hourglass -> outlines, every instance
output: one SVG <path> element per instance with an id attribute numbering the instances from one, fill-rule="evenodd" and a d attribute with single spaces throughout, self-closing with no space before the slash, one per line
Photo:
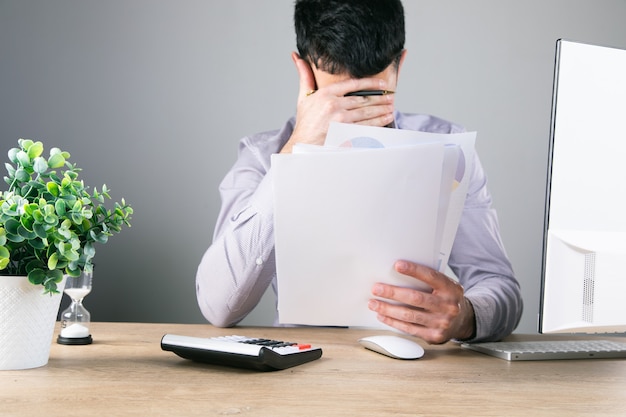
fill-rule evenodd
<path id="1" fill-rule="evenodd" d="M 85 308 L 82 303 L 86 295 L 90 293 L 92 286 L 92 278 L 93 272 L 84 272 L 78 277 L 67 277 L 64 291 L 71 299 L 71 304 L 61 315 L 62 326 L 56 343 L 68 345 L 83 345 L 92 343 L 92 337 L 89 330 L 90 320 L 90 314 Z"/>

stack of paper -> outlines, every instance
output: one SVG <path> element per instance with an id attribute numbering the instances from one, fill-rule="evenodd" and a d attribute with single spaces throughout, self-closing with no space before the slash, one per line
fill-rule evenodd
<path id="1" fill-rule="evenodd" d="M 275 203 L 275 238 L 279 320 L 284 324 L 384 327 L 367 307 L 373 283 L 381 282 L 430 290 L 421 282 L 393 271 L 394 261 L 401 259 L 410 260 L 444 271 L 460 218 L 467 191 L 474 150 L 475 132 L 456 134 L 442 134 L 334 123 L 330 127 L 324 147 L 297 145 L 292 154 L 276 154 L 272 156 L 272 173 Z"/>

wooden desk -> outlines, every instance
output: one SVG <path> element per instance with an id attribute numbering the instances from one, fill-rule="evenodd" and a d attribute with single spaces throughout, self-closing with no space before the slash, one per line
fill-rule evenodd
<path id="1" fill-rule="evenodd" d="M 426 355 L 417 361 L 399 361 L 365 350 L 355 342 L 359 337 L 380 333 L 357 329 L 281 328 L 250 328 L 220 329 L 204 325 L 111 323 L 93 323 L 91 328 L 95 343 L 87 346 L 64 346 L 53 343 L 49 364 L 45 367 L 21 371 L 0 371 L 0 416 L 210 416 L 231 415 L 254 416 L 490 416 L 626 416 L 626 360 L 590 360 L 511 362 L 464 350 L 452 343 L 441 346 L 426 346 Z M 325 349 L 320 360 L 282 371 L 266 373 L 194 363 L 160 349 L 160 338 L 166 333 L 207 337 L 230 334 L 240 334 L 312 343 Z"/>

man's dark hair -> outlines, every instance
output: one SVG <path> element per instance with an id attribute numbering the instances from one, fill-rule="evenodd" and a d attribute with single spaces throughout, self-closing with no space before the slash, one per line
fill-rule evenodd
<path id="1" fill-rule="evenodd" d="M 297 40 L 297 46 L 300 56 L 321 70 L 333 74 L 347 74 L 355 78 L 363 78 L 380 73 L 392 63 L 398 64 L 405 40 L 404 12 L 401 0 L 297 0 L 295 4 L 294 22 Z"/>

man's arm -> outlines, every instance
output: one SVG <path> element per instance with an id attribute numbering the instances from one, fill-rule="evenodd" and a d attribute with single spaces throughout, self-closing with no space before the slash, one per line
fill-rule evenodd
<path id="1" fill-rule="evenodd" d="M 498 218 L 487 188 L 487 180 L 478 157 L 476 157 L 467 199 L 451 253 L 449 265 L 465 289 L 465 296 L 472 304 L 476 318 L 476 330 L 473 341 L 499 340 L 513 332 L 520 320 L 523 308 L 520 285 L 515 276 L 501 239 Z"/>
<path id="2" fill-rule="evenodd" d="M 240 144 L 239 155 L 235 164 L 225 177 L 220 185 L 222 205 L 215 228 L 213 242 L 204 255 L 199 265 L 196 276 L 196 288 L 198 304 L 205 318 L 214 325 L 224 327 L 234 325 L 245 317 L 257 304 L 275 275 L 274 257 L 273 210 L 271 184 L 271 173 L 269 173 L 269 156 L 280 148 L 291 128 L 288 123 L 281 132 L 258 136 L 252 139 L 244 138 Z"/>
<path id="3" fill-rule="evenodd" d="M 378 313 L 382 322 L 432 343 L 442 343 L 451 339 L 478 341 L 499 340 L 512 332 L 519 322 L 522 311 L 521 292 L 500 238 L 497 216 L 491 205 L 491 198 L 486 187 L 486 180 L 480 163 L 476 157 L 470 188 L 449 261 L 449 266 L 459 279 L 459 283 L 430 268 L 408 262 L 398 262 L 395 266 L 397 271 L 426 283 L 433 288 L 432 294 L 408 288 L 402 288 L 384 284 L 376 284 L 372 290 L 373 295 L 397 302 L 389 303 L 382 300 L 371 300 L 369 307 Z"/>

